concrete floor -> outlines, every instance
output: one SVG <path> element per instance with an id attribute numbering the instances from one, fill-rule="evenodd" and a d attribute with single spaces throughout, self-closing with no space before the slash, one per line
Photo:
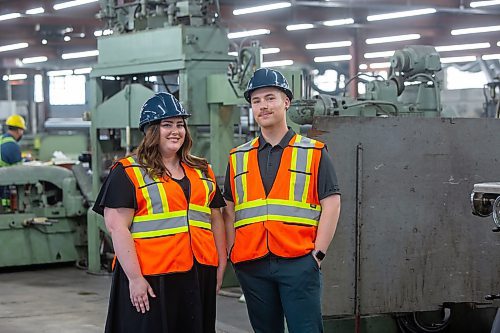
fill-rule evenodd
<path id="1" fill-rule="evenodd" d="M 30 333 L 35 332 L 60 333 L 92 333 L 103 332 L 108 302 L 108 296 L 112 277 L 108 275 L 91 275 L 74 267 L 55 267 L 51 266 L 37 269 L 0 271 L 0 333 Z M 217 333 L 239 333 L 252 332 L 245 305 L 233 297 L 218 296 L 217 308 Z"/>

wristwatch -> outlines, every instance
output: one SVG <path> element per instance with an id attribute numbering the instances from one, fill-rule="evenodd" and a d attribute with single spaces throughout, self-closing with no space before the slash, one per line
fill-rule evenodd
<path id="1" fill-rule="evenodd" d="M 321 261 L 325 258 L 326 254 L 320 250 L 313 250 L 312 253 L 315 258 L 319 261 Z"/>

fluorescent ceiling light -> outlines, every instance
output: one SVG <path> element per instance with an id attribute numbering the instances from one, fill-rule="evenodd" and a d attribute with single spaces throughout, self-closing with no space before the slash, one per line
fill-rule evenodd
<path id="1" fill-rule="evenodd" d="M 438 46 L 435 47 L 436 51 L 440 52 L 444 52 L 461 50 L 482 49 L 491 47 L 490 43 L 473 43 L 469 44 L 460 44 L 456 45 Z"/>
<path id="2" fill-rule="evenodd" d="M 500 25 L 496 26 L 492 26 L 476 27 L 471 28 L 455 29 L 451 31 L 451 35 L 460 35 L 469 34 L 480 33 L 489 32 L 500 31 Z"/>
<path id="3" fill-rule="evenodd" d="M 89 68 L 82 68 L 74 69 L 74 71 L 73 71 L 75 75 L 87 74 L 91 72 L 92 68 L 88 67 Z"/>
<path id="4" fill-rule="evenodd" d="M 76 58 L 91 57 L 100 55 L 98 50 L 90 50 L 92 51 L 87 51 L 71 53 L 65 53 L 61 55 L 62 59 L 74 59 Z"/>
<path id="5" fill-rule="evenodd" d="M 500 46 L 500 40 L 498 43 L 497 41 L 497 46 Z"/>
<path id="6" fill-rule="evenodd" d="M 492 0 L 488 1 L 473 1 L 470 3 L 470 7 L 474 8 L 481 7 L 489 6 L 498 5 L 500 4 L 500 0 Z"/>
<path id="7" fill-rule="evenodd" d="M 98 30 L 94 31 L 94 35 L 95 37 L 99 37 L 104 35 L 104 36 L 113 34 L 113 30 L 111 29 L 106 29 L 104 30 Z"/>
<path id="8" fill-rule="evenodd" d="M 36 63 L 45 62 L 49 59 L 45 56 L 38 56 L 34 57 L 31 57 L 23 58 L 22 61 L 23 64 L 27 64 Z"/>
<path id="9" fill-rule="evenodd" d="M 326 56 L 314 57 L 314 62 L 325 62 L 344 61 L 348 61 L 352 59 L 352 56 L 350 55 L 337 55 L 333 56 Z"/>
<path id="10" fill-rule="evenodd" d="M 279 2 L 277 3 L 273 3 L 265 5 L 258 6 L 239 9 L 233 10 L 233 15 L 241 15 L 259 12 L 266 11 L 274 10 L 284 8 L 290 7 L 292 3 L 288 2 Z"/>
<path id="11" fill-rule="evenodd" d="M 487 55 L 483 55 L 482 58 L 484 60 L 493 60 L 500 59 L 500 54 L 489 54 Z"/>
<path id="12" fill-rule="evenodd" d="M 339 19 L 335 20 L 325 21 L 322 23 L 326 26 L 338 26 L 342 25 L 353 24 L 354 22 L 353 18 L 346 18 L 344 19 Z"/>
<path id="13" fill-rule="evenodd" d="M 383 43 L 394 42 L 412 40 L 420 39 L 420 34 L 407 34 L 403 35 L 399 35 L 383 37 L 371 38 L 366 39 L 366 44 L 378 44 Z"/>
<path id="14" fill-rule="evenodd" d="M 25 48 L 29 46 L 27 42 L 26 44 L 25 42 L 23 43 L 10 44 L 8 45 L 0 46 L 0 52 L 10 51 L 13 50 Z"/>
<path id="15" fill-rule="evenodd" d="M 27 15 L 34 15 L 44 13 L 44 8 L 42 7 L 38 7 L 36 8 L 30 9 L 25 12 Z"/>
<path id="16" fill-rule="evenodd" d="M 228 52 L 228 55 L 233 56 L 238 56 L 238 52 L 234 51 L 232 52 Z"/>
<path id="17" fill-rule="evenodd" d="M 73 70 L 58 70 L 54 71 L 48 71 L 47 74 L 49 76 L 64 76 L 71 75 L 73 74 Z"/>
<path id="18" fill-rule="evenodd" d="M 442 58 L 440 59 L 441 63 L 445 64 L 448 63 L 470 62 L 473 62 L 477 60 L 476 56 L 458 56 L 456 57 L 448 57 Z"/>
<path id="19" fill-rule="evenodd" d="M 27 74 L 13 74 L 9 75 L 3 75 L 2 79 L 4 80 L 2 81 L 10 81 L 19 80 L 23 80 L 27 79 Z"/>
<path id="20" fill-rule="evenodd" d="M 364 58 L 370 59 L 371 58 L 380 58 L 389 57 L 393 56 L 393 55 L 395 51 L 384 51 L 380 52 L 376 52 L 366 53 L 364 54 Z"/>
<path id="21" fill-rule="evenodd" d="M 306 23 L 302 24 L 298 24 L 288 25 L 286 26 L 286 30 L 290 31 L 303 30 L 314 28 L 314 25 L 309 23 Z"/>
<path id="22" fill-rule="evenodd" d="M 317 43 L 313 44 L 306 44 L 305 48 L 308 49 L 320 49 L 331 48 L 348 47 L 352 45 L 352 42 L 350 41 L 340 41 L 336 42 Z"/>
<path id="23" fill-rule="evenodd" d="M 255 30 L 251 30 L 238 32 L 228 33 L 227 37 L 230 39 L 234 39 L 238 38 L 254 36 L 261 35 L 270 34 L 270 30 L 266 29 L 257 29 Z"/>
<path id="24" fill-rule="evenodd" d="M 20 17 L 22 15 L 19 13 L 10 13 L 8 14 L 0 15 L 0 21 L 6 20 L 13 19 Z"/>
<path id="25" fill-rule="evenodd" d="M 278 61 L 262 62 L 261 66 L 264 67 L 275 67 L 292 65 L 293 64 L 293 60 L 280 60 Z"/>
<path id="26" fill-rule="evenodd" d="M 55 4 L 53 7 L 54 10 L 58 10 L 68 8 L 86 4 L 96 2 L 99 0 L 75 0 L 73 1 L 69 1 L 61 3 Z"/>
<path id="27" fill-rule="evenodd" d="M 280 49 L 278 48 L 265 48 L 261 49 L 261 54 L 272 54 L 279 53 L 280 51 Z"/>
<path id="28" fill-rule="evenodd" d="M 436 9 L 434 8 L 426 8 L 422 9 L 406 11 L 396 12 L 382 14 L 372 15 L 367 16 L 367 21 L 375 21 L 391 19 L 396 19 L 404 17 L 410 17 L 414 16 L 421 15 L 436 13 Z"/>
<path id="29" fill-rule="evenodd" d="M 359 69 L 364 70 L 368 69 L 368 65 L 366 64 L 360 64 L 359 67 Z"/>
<path id="30" fill-rule="evenodd" d="M 390 62 L 382 62 L 378 63 L 372 63 L 369 65 L 370 69 L 376 69 L 389 68 L 391 64 Z"/>

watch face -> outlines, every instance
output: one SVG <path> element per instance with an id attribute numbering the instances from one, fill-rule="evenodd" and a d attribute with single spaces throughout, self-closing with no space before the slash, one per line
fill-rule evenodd
<path id="1" fill-rule="evenodd" d="M 320 259 L 320 261 L 324 259 L 325 255 L 325 253 L 322 253 L 324 252 L 318 250 L 317 252 L 316 250 L 315 256 L 319 261 Z"/>

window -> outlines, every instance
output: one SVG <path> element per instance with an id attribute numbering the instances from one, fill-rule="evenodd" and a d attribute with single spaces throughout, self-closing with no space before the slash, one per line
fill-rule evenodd
<path id="1" fill-rule="evenodd" d="M 34 77 L 34 101 L 35 103 L 39 103 L 44 101 L 43 88 L 43 79 L 42 75 L 38 74 L 37 73 Z"/>
<path id="2" fill-rule="evenodd" d="M 69 75 L 65 76 L 49 76 L 49 96 L 51 105 L 81 105 L 85 104 L 86 100 L 85 95 L 85 91 L 86 75 Z"/>
<path id="3" fill-rule="evenodd" d="M 446 89 L 451 90 L 461 89 L 478 88 L 482 88 L 487 83 L 487 79 L 485 75 L 482 71 L 476 72 L 461 71 L 461 70 L 455 67 L 447 67 L 446 70 Z"/>

